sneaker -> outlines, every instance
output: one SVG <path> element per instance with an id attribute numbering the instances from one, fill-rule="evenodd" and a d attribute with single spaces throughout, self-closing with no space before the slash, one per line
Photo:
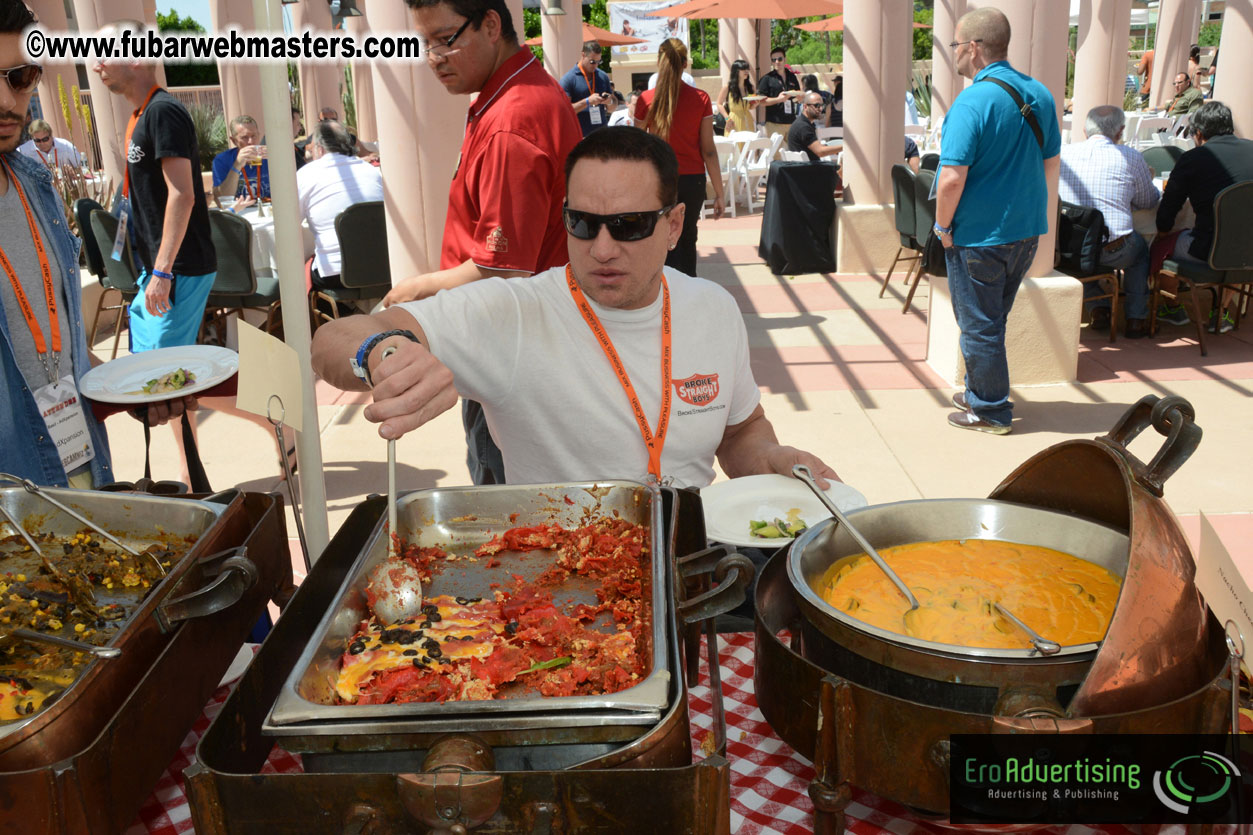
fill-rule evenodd
<path id="1" fill-rule="evenodd" d="M 1229 312 L 1224 311 L 1220 323 L 1216 324 L 1215 312 L 1211 311 L 1207 332 L 1212 333 L 1226 333 L 1232 330 L 1235 326 L 1234 320 Z"/>
<path id="2" fill-rule="evenodd" d="M 948 420 L 950 425 L 958 428 L 969 429 L 999 435 L 1009 434 L 1012 430 L 1011 425 L 992 423 L 981 418 L 973 412 L 969 411 L 950 413 Z"/>
<path id="3" fill-rule="evenodd" d="M 956 408 L 963 411 L 970 411 L 966 398 L 966 394 L 964 390 L 956 393 L 952 396 L 951 401 Z"/>
<path id="4" fill-rule="evenodd" d="M 1186 325 L 1191 321 L 1186 311 L 1182 305 L 1171 306 L 1163 304 L 1158 308 L 1157 318 L 1159 322 L 1163 322 L 1175 325 Z"/>

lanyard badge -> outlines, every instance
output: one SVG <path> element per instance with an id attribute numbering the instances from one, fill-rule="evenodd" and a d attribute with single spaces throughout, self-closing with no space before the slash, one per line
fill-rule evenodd
<path id="1" fill-rule="evenodd" d="M 42 328 L 35 316 L 34 310 L 11 263 L 0 248 L 0 265 L 10 282 L 19 308 L 30 330 L 36 350 L 47 375 L 49 384 L 55 382 L 59 377 L 60 354 L 62 350 L 56 290 L 47 253 L 34 216 L 23 190 L 7 161 L 0 157 L 11 185 L 17 193 L 26 217 L 39 264 L 41 281 L 47 306 L 50 329 L 49 339 L 45 340 Z"/>

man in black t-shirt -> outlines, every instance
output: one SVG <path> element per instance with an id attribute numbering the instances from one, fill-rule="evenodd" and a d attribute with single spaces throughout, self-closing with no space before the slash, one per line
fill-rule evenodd
<path id="1" fill-rule="evenodd" d="M 758 87 L 758 93 L 767 97 L 761 104 L 766 106 L 766 127 L 769 135 L 780 134 L 786 135 L 790 126 L 796 118 L 800 91 L 800 85 L 798 77 L 786 67 L 784 50 L 777 48 L 771 51 L 772 70 L 761 77 Z"/>
<path id="2" fill-rule="evenodd" d="M 804 95 L 801 116 L 792 123 L 787 133 L 787 147 L 789 151 L 806 153 L 810 161 L 819 161 L 822 157 L 837 154 L 843 149 L 838 145 L 829 146 L 822 144 L 817 137 L 815 121 L 823 117 L 826 107 L 820 94 L 816 92 L 809 92 Z"/>
<path id="3" fill-rule="evenodd" d="M 194 126 L 188 111 L 174 96 L 157 86 L 153 64 L 118 60 L 99 60 L 93 67 L 110 91 L 128 99 L 138 116 L 127 140 L 123 206 L 139 266 L 142 296 L 130 306 L 131 351 L 136 352 L 162 347 L 194 344 L 217 269 L 216 253 L 211 239 L 208 210 L 199 169 L 199 152 Z M 142 38 L 143 26 L 127 21 L 109 25 L 105 30 L 129 28 Z"/>

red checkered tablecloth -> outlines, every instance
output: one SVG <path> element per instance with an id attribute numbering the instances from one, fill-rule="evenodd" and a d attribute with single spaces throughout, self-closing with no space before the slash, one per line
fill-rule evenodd
<path id="1" fill-rule="evenodd" d="M 813 775 L 812 765 L 777 737 L 758 709 L 753 686 L 753 636 L 748 633 L 721 634 L 720 661 L 728 739 L 727 754 L 731 764 L 731 831 L 737 835 L 804 835 L 811 832 L 813 808 L 806 790 Z M 124 835 L 177 835 L 194 832 L 181 772 L 191 763 L 200 737 L 220 710 L 232 685 L 219 687 L 134 822 Z M 848 811 L 847 829 L 854 835 L 875 835 L 886 832 L 895 835 L 951 835 L 952 831 L 911 819 L 903 806 L 856 789 Z M 689 705 L 694 751 L 700 758 L 700 745 L 711 731 L 712 715 L 707 663 L 702 653 L 699 685 L 689 692 Z M 300 758 L 275 746 L 261 773 L 296 773 L 302 770 Z M 1047 828 L 1043 833 L 1134 835 L 1135 830 L 1115 826 L 1098 828 L 1077 826 Z M 1183 835 L 1183 827 L 1163 827 L 1158 835 Z M 1242 716 L 1242 730 L 1253 730 L 1253 717 Z"/>

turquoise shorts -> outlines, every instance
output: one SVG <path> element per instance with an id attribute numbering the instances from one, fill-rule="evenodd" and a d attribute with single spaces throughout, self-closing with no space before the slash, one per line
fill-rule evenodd
<path id="1" fill-rule="evenodd" d="M 134 353 L 160 348 L 196 344 L 206 305 L 216 277 L 216 272 L 198 276 L 175 275 L 172 293 L 172 305 L 170 311 L 160 317 L 149 314 L 143 301 L 150 274 L 145 270 L 138 279 L 139 291 L 129 308 L 130 324 L 130 351 Z"/>

